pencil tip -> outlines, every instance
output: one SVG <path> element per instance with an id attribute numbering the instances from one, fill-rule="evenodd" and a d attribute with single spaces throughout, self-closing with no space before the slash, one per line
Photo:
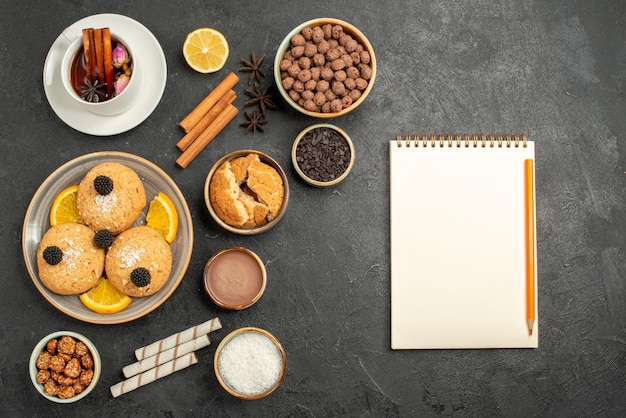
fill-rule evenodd
<path id="1" fill-rule="evenodd" d="M 531 329 L 529 329 L 529 335 L 532 336 L 533 332 L 533 330 Z"/>

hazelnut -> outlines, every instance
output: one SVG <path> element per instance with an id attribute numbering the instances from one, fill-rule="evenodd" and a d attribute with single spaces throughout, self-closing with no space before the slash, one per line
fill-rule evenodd
<path id="1" fill-rule="evenodd" d="M 345 108 L 349 107 L 352 103 L 353 102 L 351 97 L 348 95 L 344 95 L 341 100 L 343 108 Z"/>
<path id="2" fill-rule="evenodd" d="M 365 64 L 362 62 L 358 67 L 360 74 L 363 79 L 367 80 L 371 79 L 372 75 L 373 75 L 373 71 L 369 65 Z"/>
<path id="3" fill-rule="evenodd" d="M 343 27 L 340 25 L 334 25 L 331 30 L 331 34 L 332 38 L 336 39 L 340 39 L 343 33 Z"/>
<path id="4" fill-rule="evenodd" d="M 312 63 L 311 58 L 310 58 L 306 56 L 299 57 L 298 64 L 301 69 L 310 69 Z"/>
<path id="5" fill-rule="evenodd" d="M 344 46 L 347 52 L 351 53 L 356 51 L 358 43 L 356 40 L 352 39 L 348 41 L 345 46 Z"/>
<path id="6" fill-rule="evenodd" d="M 319 109 L 319 107 L 311 100 L 306 100 L 304 103 L 303 107 L 307 110 L 313 112 L 317 112 Z"/>
<path id="7" fill-rule="evenodd" d="M 294 81 L 295 81 L 293 77 L 287 77 L 282 79 L 282 85 L 285 90 L 291 90 L 293 87 Z"/>
<path id="8" fill-rule="evenodd" d="M 319 106 L 323 106 L 327 101 L 326 97 L 324 94 L 324 93 L 317 91 L 319 92 L 315 93 L 313 101 Z"/>
<path id="9" fill-rule="evenodd" d="M 352 90 L 356 89 L 356 82 L 354 78 L 346 78 L 345 81 L 343 81 L 347 89 L 351 91 Z"/>
<path id="10" fill-rule="evenodd" d="M 340 51 L 337 50 L 337 48 L 330 48 L 326 54 L 326 60 L 331 62 L 341 57 Z"/>
<path id="11" fill-rule="evenodd" d="M 315 94 L 311 91 L 310 90 L 306 90 L 301 93 L 301 97 L 307 101 L 312 100 L 313 100 Z"/>
<path id="12" fill-rule="evenodd" d="M 291 48 L 291 53 L 294 58 L 300 58 L 304 53 L 304 45 L 300 46 L 296 46 Z"/>
<path id="13" fill-rule="evenodd" d="M 330 68 L 325 68 L 321 70 L 320 74 L 320 78 L 324 80 L 329 81 L 334 77 L 334 71 Z"/>
<path id="14" fill-rule="evenodd" d="M 358 69 L 358 68 L 352 66 L 346 69 L 346 73 L 347 77 L 351 79 L 355 79 L 359 77 L 360 76 L 360 72 Z"/>
<path id="15" fill-rule="evenodd" d="M 371 61 L 371 57 L 368 51 L 366 51 L 364 50 L 360 52 L 360 62 L 364 64 L 369 64 Z"/>
<path id="16" fill-rule="evenodd" d="M 318 48 L 317 47 L 314 43 L 310 42 L 305 43 L 304 56 L 311 58 L 312 57 L 318 52 Z"/>
<path id="17" fill-rule="evenodd" d="M 355 80 L 357 89 L 362 91 L 366 89 L 368 84 L 368 82 L 364 79 L 360 77 L 356 79 Z"/>
<path id="18" fill-rule="evenodd" d="M 322 28 L 325 38 L 327 39 L 331 38 L 333 29 L 333 26 L 330 24 L 326 24 L 322 26 Z"/>
<path id="19" fill-rule="evenodd" d="M 347 78 L 346 71 L 342 70 L 339 70 L 335 72 L 334 77 L 335 80 L 340 82 L 344 82 L 346 79 Z"/>
<path id="20" fill-rule="evenodd" d="M 312 79 L 305 82 L 304 88 L 305 86 L 305 90 L 312 91 L 316 89 L 317 81 Z"/>
<path id="21" fill-rule="evenodd" d="M 313 42 L 317 44 L 318 43 L 322 40 L 324 39 L 324 33 L 321 28 L 317 27 L 313 29 L 312 38 Z"/>
<path id="22" fill-rule="evenodd" d="M 289 90 L 289 96 L 294 102 L 298 102 L 298 99 L 299 101 L 301 97 L 300 95 L 297 91 L 292 89 L 293 90 Z"/>
<path id="23" fill-rule="evenodd" d="M 343 59 L 339 58 L 332 61 L 331 62 L 331 69 L 335 71 L 342 70 L 344 67 L 345 69 L 345 62 Z"/>
<path id="24" fill-rule="evenodd" d="M 357 100 L 361 97 L 362 94 L 360 90 L 356 89 L 354 89 L 350 91 L 348 95 L 353 101 L 353 102 Z"/>
<path id="25" fill-rule="evenodd" d="M 317 47 L 318 53 L 322 54 L 326 54 L 330 48 L 330 46 L 329 42 L 324 39 L 322 39 L 317 45 Z"/>
<path id="26" fill-rule="evenodd" d="M 285 59 L 283 59 L 280 63 L 280 70 L 282 71 L 286 71 L 292 65 L 292 61 Z"/>
<path id="27" fill-rule="evenodd" d="M 299 80 L 295 80 L 292 88 L 296 91 L 296 92 L 301 93 L 305 90 L 303 82 Z"/>
<path id="28" fill-rule="evenodd" d="M 290 77 L 297 77 L 300 71 L 300 69 L 299 65 L 297 61 L 294 61 L 291 66 L 287 69 L 287 73 L 288 73 Z"/>
<path id="29" fill-rule="evenodd" d="M 305 45 L 306 40 L 302 34 L 295 34 L 291 39 L 291 45 L 296 46 L 301 46 Z"/>
<path id="30" fill-rule="evenodd" d="M 323 93 L 327 91 L 330 87 L 330 85 L 328 81 L 326 80 L 319 80 L 316 86 L 316 90 Z"/>
<path id="31" fill-rule="evenodd" d="M 342 82 L 334 81 L 333 81 L 331 85 L 331 88 L 333 93 L 338 96 L 342 96 L 346 94 L 346 90 L 345 86 Z"/>
<path id="32" fill-rule="evenodd" d="M 311 73 L 311 79 L 317 81 L 320 79 L 321 69 L 320 67 L 315 66 L 310 69 Z"/>
<path id="33" fill-rule="evenodd" d="M 318 53 L 313 56 L 313 64 L 318 67 L 322 67 L 325 65 L 326 61 L 326 60 L 323 54 L 322 53 Z"/>
<path id="34" fill-rule="evenodd" d="M 305 40 L 310 41 L 312 38 L 313 29 L 311 28 L 304 28 L 301 33 Z"/>
<path id="35" fill-rule="evenodd" d="M 311 73 L 309 69 L 302 69 L 298 74 L 297 79 L 303 83 L 311 79 Z"/>

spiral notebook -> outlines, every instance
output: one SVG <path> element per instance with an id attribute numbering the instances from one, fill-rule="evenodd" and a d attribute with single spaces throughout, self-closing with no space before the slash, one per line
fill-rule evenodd
<path id="1" fill-rule="evenodd" d="M 528 141 L 525 135 L 414 135 L 399 136 L 389 142 L 390 176 L 391 284 L 391 349 L 404 349 L 534 348 L 538 347 L 536 242 L 534 162 L 535 157 L 534 142 Z"/>

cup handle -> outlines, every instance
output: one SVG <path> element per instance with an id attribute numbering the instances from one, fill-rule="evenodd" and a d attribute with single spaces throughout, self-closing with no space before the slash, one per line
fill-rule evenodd
<path id="1" fill-rule="evenodd" d="M 74 40 L 78 38 L 78 35 L 72 29 L 68 27 L 62 32 L 62 36 L 68 44 L 71 44 Z M 51 86 L 53 82 L 54 68 L 55 66 L 50 63 L 46 66 L 45 82 L 47 86 Z M 56 60 L 56 57 L 53 58 Z"/>

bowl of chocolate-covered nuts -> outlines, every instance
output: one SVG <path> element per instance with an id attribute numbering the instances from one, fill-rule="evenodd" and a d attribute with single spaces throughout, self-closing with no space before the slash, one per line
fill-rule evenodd
<path id="1" fill-rule="evenodd" d="M 358 107 L 365 99 L 372 89 L 376 75 L 376 58 L 371 44 L 362 32 L 350 23 L 334 18 L 317 18 L 303 23 L 292 30 L 281 43 L 276 54 L 274 64 L 274 75 L 277 88 L 284 99 L 296 110 L 307 115 L 320 118 L 331 118 L 344 115 Z"/>
<path id="2" fill-rule="evenodd" d="M 99 353 L 93 343 L 86 337 L 78 333 L 70 331 L 57 331 L 46 336 L 37 343 L 31 354 L 29 364 L 29 371 L 32 383 L 38 392 L 48 400 L 58 403 L 70 403 L 78 401 L 88 395 L 96 385 L 101 373 L 101 361 Z"/>

